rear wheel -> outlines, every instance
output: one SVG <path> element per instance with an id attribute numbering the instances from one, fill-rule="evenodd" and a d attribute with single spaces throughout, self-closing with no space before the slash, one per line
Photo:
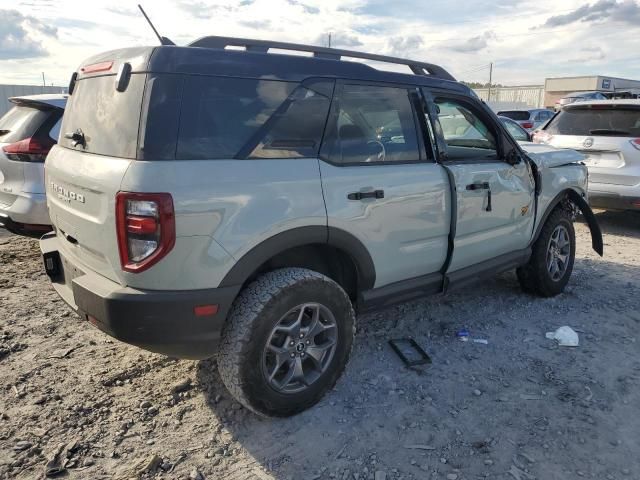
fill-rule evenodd
<path id="1" fill-rule="evenodd" d="M 562 293 L 571 276 L 575 257 L 575 230 L 569 213 L 558 207 L 549 217 L 543 227 L 539 237 L 533 247 L 533 251 L 529 263 L 517 270 L 517 276 L 524 291 L 537 294 L 544 297 L 551 297 Z"/>
<path id="2" fill-rule="evenodd" d="M 288 416 L 302 411 L 316 403 L 335 383 L 344 369 L 353 343 L 355 316 L 350 299 L 339 285 L 324 275 L 303 268 L 288 268 L 266 273 L 243 290 L 235 302 L 222 335 L 221 347 L 218 356 L 218 364 L 221 377 L 227 388 L 238 401 L 256 413 L 267 416 Z"/>

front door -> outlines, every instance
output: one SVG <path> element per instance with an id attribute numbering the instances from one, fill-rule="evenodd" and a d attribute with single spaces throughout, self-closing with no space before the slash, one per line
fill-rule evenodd
<path id="1" fill-rule="evenodd" d="M 454 249 L 448 271 L 451 272 L 527 248 L 532 236 L 535 209 L 534 198 L 534 180 L 529 166 L 523 159 L 513 166 L 506 162 L 503 132 L 482 107 L 467 99 L 435 94 L 433 102 L 437 119 L 434 129 L 441 139 L 447 155 L 441 157 L 444 164 L 452 174 L 457 194 L 457 219 L 455 229 Z"/>
<path id="2" fill-rule="evenodd" d="M 345 230 L 360 240 L 371 254 L 376 270 L 375 288 L 439 271 L 446 260 L 450 220 L 451 201 L 447 173 L 443 167 L 435 162 L 425 145 L 417 119 L 415 104 L 418 100 L 416 89 L 338 81 L 321 152 L 320 169 L 329 227 Z"/>

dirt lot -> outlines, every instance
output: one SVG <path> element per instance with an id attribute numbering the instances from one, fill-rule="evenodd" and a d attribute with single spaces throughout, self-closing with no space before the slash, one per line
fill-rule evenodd
<path id="1" fill-rule="evenodd" d="M 577 224 L 579 247 L 572 281 L 565 295 L 545 300 L 522 294 L 512 272 L 449 296 L 408 303 L 360 318 L 355 348 L 344 379 L 317 407 L 294 418 L 279 420 L 258 419 L 232 400 L 217 377 L 214 361 L 176 361 L 118 343 L 78 319 L 57 297 L 42 271 L 36 241 L 0 235 L 0 478 L 44 478 L 46 464 L 63 469 L 62 475 L 79 479 L 121 478 L 330 479 L 448 479 L 563 480 L 577 478 L 640 479 L 640 337 L 640 215 L 599 213 L 605 236 L 605 259 L 592 253 L 587 228 Z M 406 370 L 387 344 L 389 338 L 413 335 L 432 357 L 433 365 L 417 370 Z M 544 333 L 563 325 L 570 325 L 581 335 L 579 348 L 557 347 Z M 474 338 L 488 339 L 488 345 L 456 340 L 455 331 L 466 327 Z"/>

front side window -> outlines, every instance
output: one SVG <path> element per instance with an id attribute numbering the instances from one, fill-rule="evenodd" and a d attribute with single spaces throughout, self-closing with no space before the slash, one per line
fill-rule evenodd
<path id="1" fill-rule="evenodd" d="M 457 100 L 444 98 L 436 98 L 435 102 L 438 113 L 438 121 L 442 135 L 447 145 L 447 154 L 450 159 L 461 159 L 471 157 L 495 157 L 497 153 L 497 144 L 495 135 L 488 125 L 476 115 L 470 106 Z"/>
<path id="2" fill-rule="evenodd" d="M 419 161 L 420 157 L 415 119 L 407 89 L 364 85 L 343 85 L 342 89 L 334 98 L 327 128 L 325 144 L 322 149 L 331 162 L 351 164 Z"/>

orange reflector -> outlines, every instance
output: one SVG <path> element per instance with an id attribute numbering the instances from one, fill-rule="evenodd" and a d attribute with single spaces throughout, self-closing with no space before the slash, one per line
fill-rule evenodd
<path id="1" fill-rule="evenodd" d="M 87 315 L 87 319 L 89 323 L 97 327 L 98 327 L 99 321 L 94 317 L 90 315 Z"/>
<path id="2" fill-rule="evenodd" d="M 83 67 L 79 70 L 83 73 L 92 73 L 106 71 L 110 71 L 113 65 L 113 61 L 107 61 L 93 64 Z"/>
<path id="3" fill-rule="evenodd" d="M 217 303 L 212 305 L 206 305 L 198 306 L 194 307 L 194 314 L 197 316 L 208 316 L 215 315 L 218 311 L 218 307 Z"/>

